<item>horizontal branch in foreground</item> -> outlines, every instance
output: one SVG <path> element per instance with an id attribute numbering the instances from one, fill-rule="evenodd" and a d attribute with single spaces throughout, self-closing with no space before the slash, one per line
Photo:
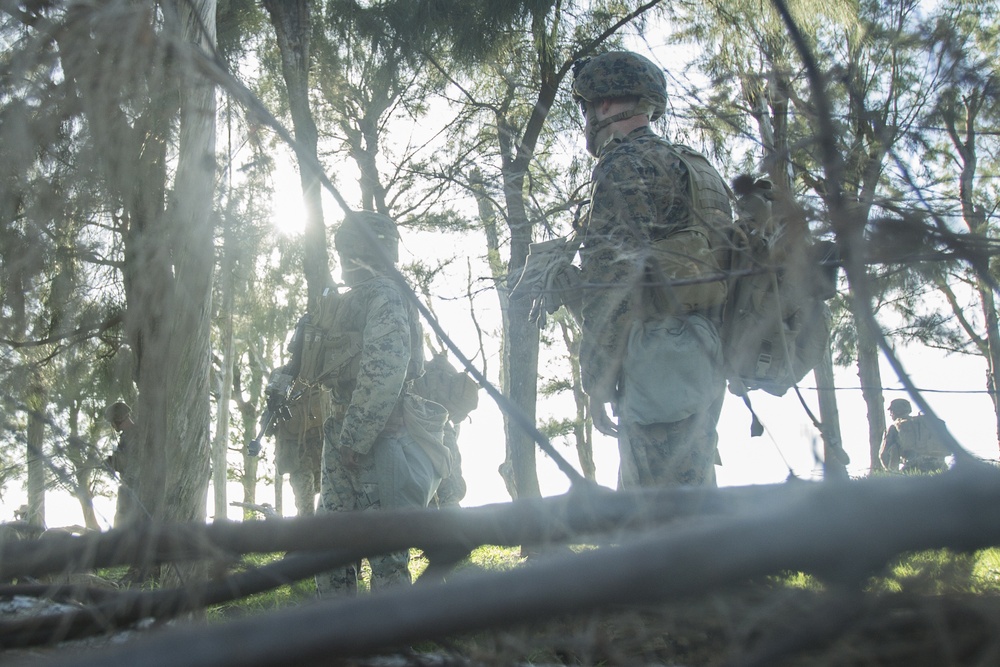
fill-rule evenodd
<path id="1" fill-rule="evenodd" d="M 659 601 L 701 593 L 736 582 L 789 569 L 814 573 L 827 579 L 853 585 L 902 552 L 930 548 L 975 549 L 1000 544 L 1000 471 L 983 465 L 967 465 L 942 475 L 915 478 L 873 479 L 837 484 L 788 485 L 788 494 L 772 489 L 773 496 L 789 502 L 766 502 L 759 510 L 660 528 L 621 544 L 545 561 L 505 573 L 457 577 L 449 583 L 416 586 L 355 599 L 328 601 L 221 625 L 179 628 L 115 649 L 77 656 L 51 664 L 68 667 L 163 666 L 264 667 L 363 654 L 414 642 L 603 608 L 610 604 Z"/>
<path id="2" fill-rule="evenodd" d="M 332 513 L 309 517 L 238 523 L 220 520 L 212 524 L 141 525 L 81 536 L 51 535 L 38 540 L 0 543 L 0 579 L 24 576 L 34 576 L 137 563 L 149 564 L 194 559 L 230 559 L 237 554 L 360 548 L 375 555 L 414 546 L 432 555 L 437 551 L 470 550 L 484 544 L 503 546 L 542 545 L 618 530 L 639 529 L 674 519 L 711 513 L 729 513 L 771 502 L 787 502 L 787 494 L 797 490 L 783 485 L 713 489 L 678 489 L 618 494 L 594 485 L 559 497 L 533 499 L 466 509 L 454 508 L 366 513 Z"/>

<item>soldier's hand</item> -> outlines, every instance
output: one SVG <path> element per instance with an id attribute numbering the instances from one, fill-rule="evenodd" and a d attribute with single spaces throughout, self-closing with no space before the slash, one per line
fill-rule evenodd
<path id="1" fill-rule="evenodd" d="M 250 441 L 247 446 L 247 452 L 250 457 L 255 457 L 259 455 L 261 450 L 261 443 L 259 439 L 255 439 Z"/>
<path id="2" fill-rule="evenodd" d="M 349 469 L 355 469 L 359 466 L 358 459 L 359 454 L 352 449 L 345 447 L 340 449 L 341 455 L 341 462 L 343 466 Z"/>
<path id="3" fill-rule="evenodd" d="M 590 411 L 593 424 L 600 433 L 617 438 L 618 432 L 618 425 L 608 414 L 605 402 L 591 397 L 590 402 Z"/>

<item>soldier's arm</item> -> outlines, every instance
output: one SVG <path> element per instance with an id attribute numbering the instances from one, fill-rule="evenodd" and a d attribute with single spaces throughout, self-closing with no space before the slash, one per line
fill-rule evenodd
<path id="1" fill-rule="evenodd" d="M 591 209 L 580 252 L 583 277 L 583 337 L 581 351 L 581 365 L 584 370 L 583 385 L 588 394 L 602 401 L 613 400 L 630 323 L 636 318 L 641 283 L 644 277 L 649 241 L 646 231 L 655 221 L 655 203 L 648 171 L 641 168 L 641 164 L 626 154 L 598 167 L 595 173 Z"/>
<path id="2" fill-rule="evenodd" d="M 356 386 L 343 421 L 340 436 L 341 445 L 360 454 L 367 454 L 384 428 L 397 403 L 405 381 L 410 355 L 410 343 L 408 313 L 399 290 L 386 281 L 375 292 L 369 306 L 363 334 L 363 346 Z"/>
<path id="3" fill-rule="evenodd" d="M 889 426 L 884 436 L 882 447 L 880 453 L 880 460 L 887 469 L 894 470 L 898 468 L 899 464 L 899 453 L 898 430 L 894 424 Z"/>

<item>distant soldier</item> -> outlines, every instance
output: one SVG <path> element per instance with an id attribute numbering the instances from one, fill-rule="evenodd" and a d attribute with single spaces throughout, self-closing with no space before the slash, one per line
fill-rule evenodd
<path id="1" fill-rule="evenodd" d="M 139 480 L 139 470 L 135 459 L 136 455 L 134 440 L 136 432 L 131 409 L 125 402 L 117 401 L 106 408 L 105 417 L 115 431 L 117 442 L 115 449 L 105 460 L 106 465 L 119 475 L 119 486 L 114 527 L 121 527 L 140 518 L 140 505 L 136 496 Z"/>
<path id="2" fill-rule="evenodd" d="M 890 402 L 888 411 L 893 423 L 889 425 L 884 436 L 880 454 L 881 463 L 890 471 L 898 471 L 902 462 L 902 471 L 937 472 L 947 469 L 946 456 L 952 453 L 943 440 L 944 423 L 939 420 L 935 424 L 928 415 L 911 416 L 912 406 L 907 399 L 895 399 Z"/>
<path id="3" fill-rule="evenodd" d="M 288 418 L 277 422 L 275 428 L 275 464 L 278 475 L 288 474 L 294 496 L 297 516 L 310 516 L 315 514 L 316 496 L 320 488 L 320 474 L 323 443 L 323 424 L 332 412 L 330 391 L 322 386 L 308 387 L 295 380 L 291 386 L 290 394 L 292 398 L 286 404 Z"/>

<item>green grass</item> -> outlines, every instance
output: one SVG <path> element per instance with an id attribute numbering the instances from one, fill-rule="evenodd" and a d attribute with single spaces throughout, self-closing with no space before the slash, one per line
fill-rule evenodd
<path id="1" fill-rule="evenodd" d="M 970 554 L 957 553 L 946 549 L 924 551 L 906 554 L 893 561 L 880 573 L 870 578 L 865 588 L 872 593 L 910 593 L 932 595 L 957 593 L 1000 595 L 1000 548 L 990 548 Z M 298 604 L 315 596 L 315 585 L 311 578 L 209 609 L 209 617 L 221 618 L 259 613 Z M 476 549 L 455 567 L 455 572 L 493 571 L 500 572 L 514 570 L 526 562 L 519 548 L 486 545 Z M 825 589 L 824 581 L 810 574 L 792 571 L 786 571 L 768 578 L 770 585 L 802 590 L 821 591 Z M 411 553 L 410 568 L 415 582 L 428 567 L 428 560 L 421 551 L 414 549 Z M 245 556 L 238 570 L 265 565 L 280 559 L 280 554 Z M 371 573 L 366 561 L 362 567 L 360 587 L 362 592 L 367 591 Z"/>
<path id="2" fill-rule="evenodd" d="M 911 593 L 927 595 L 962 594 L 1000 594 L 1000 549 L 990 548 L 971 553 L 959 553 L 946 549 L 922 551 L 906 554 L 889 563 L 884 572 L 870 580 L 868 589 L 873 592 Z"/>
<path id="3" fill-rule="evenodd" d="M 294 605 L 315 598 L 315 582 L 310 578 L 236 600 L 211 607 L 207 611 L 207 618 L 212 619 L 223 619 L 235 616 L 247 616 Z M 281 559 L 284 554 L 248 554 L 242 558 L 238 567 L 234 569 L 233 573 L 263 566 Z"/>

